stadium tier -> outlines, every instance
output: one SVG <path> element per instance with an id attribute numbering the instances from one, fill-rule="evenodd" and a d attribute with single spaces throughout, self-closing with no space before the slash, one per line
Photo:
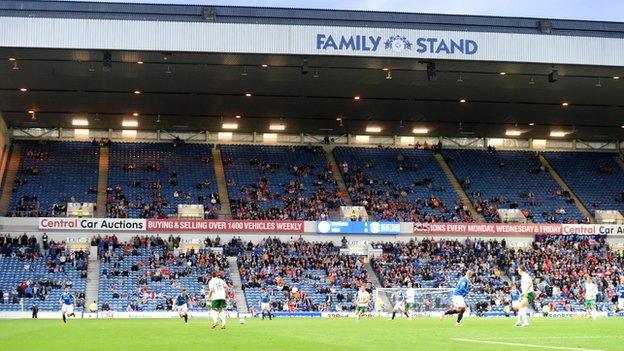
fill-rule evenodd
<path id="1" fill-rule="evenodd" d="M 255 244 L 235 239 L 223 246 L 224 252 L 236 258 L 241 286 L 236 288 L 228 261 L 225 256 L 210 248 L 180 250 L 181 239 L 139 236 L 120 243 L 115 236 L 94 237 L 91 244 L 97 247 L 100 270 L 89 274 L 99 275 L 87 277 L 88 252 L 69 250 L 65 243 L 47 242 L 39 245 L 36 238 L 0 236 L 0 276 L 0 310 L 16 311 L 36 303 L 43 312 L 57 310 L 62 286 L 69 285 L 79 298 L 78 306 L 83 306 L 87 279 L 99 281 L 99 309 L 106 311 L 171 311 L 173 300 L 182 288 L 188 289 L 193 311 L 206 310 L 207 285 L 211 271 L 219 271 L 232 289 L 228 309 L 237 310 L 233 292 L 241 287 L 250 312 L 259 312 L 262 289 L 270 293 L 272 310 L 290 312 L 341 312 L 354 310 L 358 286 L 363 285 L 371 291 L 375 287 L 366 267 L 368 258 L 362 255 L 341 253 L 340 248 L 329 242 L 310 242 L 303 239 L 284 240 L 276 238 L 265 238 Z M 540 235 L 526 248 L 511 247 L 506 241 L 424 239 L 417 241 L 372 243 L 371 247 L 383 251 L 370 259 L 371 267 L 383 287 L 405 288 L 410 281 L 417 288 L 453 288 L 466 269 L 472 269 L 475 273 L 466 302 L 473 312 L 502 314 L 511 302 L 510 291 L 518 287 L 517 267 L 528 266 L 535 278 L 536 311 L 547 304 L 552 312 L 584 312 L 584 276 L 592 274 L 598 287 L 598 311 L 611 311 L 619 294 L 616 288 L 624 274 L 624 256 L 607 243 L 606 236 Z M 440 311 L 443 301 L 429 301 L 416 305 L 416 310 Z M 219 245 L 218 241 L 206 241 L 211 245 Z"/>
<path id="2" fill-rule="evenodd" d="M 345 202 L 323 148 L 319 146 L 219 145 L 222 153 L 221 165 L 214 165 L 211 144 L 175 142 L 171 143 L 129 142 L 111 143 L 108 168 L 98 170 L 100 146 L 96 143 L 18 140 L 13 143 L 19 151 L 19 165 L 15 173 L 7 216 L 20 217 L 46 217 L 65 216 L 67 202 L 96 202 L 98 192 L 106 192 L 106 216 L 117 218 L 165 218 L 178 216 L 178 205 L 204 205 L 204 219 L 215 219 L 222 211 L 216 169 L 223 165 L 225 172 L 222 193 L 227 189 L 232 217 L 236 219 L 267 220 L 320 220 L 335 219 Z M 577 205 L 585 206 L 594 216 L 596 210 L 619 210 L 623 208 L 624 172 L 616 160 L 617 154 L 592 152 L 548 152 L 542 153 L 571 190 L 567 190 L 557 182 L 535 152 L 486 149 L 444 149 L 442 153 L 452 173 L 446 175 L 435 156 L 436 150 L 408 148 L 336 147 L 331 148 L 351 201 L 366 208 L 370 220 L 429 222 L 476 222 L 471 212 L 460 200 L 463 191 L 487 222 L 509 222 L 499 216 L 498 209 L 517 209 L 530 221 L 537 223 L 588 223 L 591 219 L 583 216 Z M 98 171 L 108 172 L 108 186 L 98 190 Z M 453 180 L 461 184 L 461 189 L 453 188 Z M 572 195 L 580 197 L 581 204 L 576 204 Z"/>
<path id="3" fill-rule="evenodd" d="M 97 196 L 98 174 L 99 146 L 86 142 L 75 142 L 20 140 L 13 143 L 21 149 L 19 168 L 13 180 L 13 193 L 10 208 L 6 215 L 17 217 L 58 216 L 64 213 L 68 202 L 95 202 Z"/>
<path id="4" fill-rule="evenodd" d="M 585 219 L 567 193 L 560 187 L 540 161 L 538 154 L 531 152 L 499 151 L 492 149 L 488 150 L 445 150 L 444 155 L 451 168 L 478 211 L 482 213 L 488 222 L 507 221 L 499 215 L 497 209 L 520 209 L 525 217 L 537 223 L 584 223 Z"/>
<path id="5" fill-rule="evenodd" d="M 204 204 L 204 218 L 216 218 L 220 204 L 216 182 L 211 149 L 211 145 L 205 144 L 167 143 L 113 143 L 110 148 L 110 161 L 108 171 L 108 182 L 106 211 L 109 217 L 151 218 L 165 218 L 177 214 L 179 204 Z"/>

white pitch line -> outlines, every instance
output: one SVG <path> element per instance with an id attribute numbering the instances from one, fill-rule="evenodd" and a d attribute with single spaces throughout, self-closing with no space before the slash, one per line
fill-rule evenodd
<path id="1" fill-rule="evenodd" d="M 591 349 L 571 347 L 548 346 L 542 345 L 504 342 L 483 340 L 471 339 L 457 338 L 453 338 L 453 340 L 465 342 L 477 343 L 498 345 L 511 346 L 516 346 L 532 348 L 548 349 L 559 350 L 584 351 L 604 351 L 597 349 Z"/>

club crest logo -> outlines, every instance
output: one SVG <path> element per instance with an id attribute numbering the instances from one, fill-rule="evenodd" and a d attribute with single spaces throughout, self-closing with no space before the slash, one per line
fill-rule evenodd
<path id="1" fill-rule="evenodd" d="M 411 50 L 412 46 L 412 43 L 404 36 L 396 35 L 391 37 L 386 41 L 384 42 L 385 48 L 386 49 L 391 49 L 396 52 L 401 52 L 404 50 Z"/>

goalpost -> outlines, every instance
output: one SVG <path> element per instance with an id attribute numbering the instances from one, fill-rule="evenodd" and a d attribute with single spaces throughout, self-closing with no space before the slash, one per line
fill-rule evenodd
<path id="1" fill-rule="evenodd" d="M 454 290 L 450 288 L 414 288 L 414 305 L 409 311 L 411 315 L 422 316 L 436 315 L 449 309 L 451 305 L 451 297 Z M 399 291 L 406 292 L 408 288 L 405 287 L 401 288 L 375 288 L 372 295 L 373 311 L 377 316 L 385 316 L 393 312 L 396 301 L 396 296 Z"/>

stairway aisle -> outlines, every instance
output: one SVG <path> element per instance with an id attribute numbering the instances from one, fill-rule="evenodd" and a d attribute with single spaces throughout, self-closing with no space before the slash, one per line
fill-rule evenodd
<path id="1" fill-rule="evenodd" d="M 100 148 L 98 171 L 98 181 L 96 209 L 96 216 L 100 218 L 106 217 L 106 200 L 107 196 L 106 191 L 108 184 L 109 155 L 109 150 L 110 150 L 108 146 L 104 146 Z"/>
<path id="2" fill-rule="evenodd" d="M 13 144 L 11 149 L 10 158 L 6 169 L 6 173 L 4 179 L 4 184 L 0 198 L 0 214 L 5 215 L 9 209 L 10 204 L 13 193 L 14 185 L 14 180 L 20 165 L 21 157 L 21 146 L 18 144 Z"/>
<path id="3" fill-rule="evenodd" d="M 249 312 L 244 292 L 242 288 L 242 283 L 238 268 L 237 259 L 235 256 L 226 257 L 230 267 L 230 274 L 234 287 L 236 299 L 237 311 L 240 313 L 247 313 Z"/>
<path id="4" fill-rule="evenodd" d="M 87 278 L 87 282 L 85 294 L 85 309 L 92 301 L 96 301 L 98 308 L 101 306 L 98 300 L 99 296 L 100 270 L 100 262 L 99 258 L 95 257 L 95 259 L 91 256 L 88 263 Z"/>
<path id="5" fill-rule="evenodd" d="M 342 198 L 344 203 L 348 206 L 352 206 L 352 201 L 349 194 L 348 189 L 345 183 L 336 160 L 333 154 L 333 149 L 326 147 L 325 150 L 324 148 L 328 163 L 330 166 L 338 187 L 338 188 L 342 194 Z"/>
<path id="6" fill-rule="evenodd" d="M 219 213 L 220 219 L 231 219 L 231 213 L 229 197 L 226 180 L 224 168 L 222 160 L 221 150 L 216 147 L 212 149 L 213 160 L 213 164 L 215 172 L 218 187 L 218 191 L 221 204 L 221 209 Z"/>
<path id="7" fill-rule="evenodd" d="M 462 187 L 447 163 L 443 156 L 439 153 L 435 153 L 434 155 L 440 166 L 451 183 L 454 189 L 462 203 L 466 205 L 472 216 L 476 221 L 481 223 L 485 222 L 485 218 L 478 212 L 476 210 L 473 204 L 470 200 Z"/>

